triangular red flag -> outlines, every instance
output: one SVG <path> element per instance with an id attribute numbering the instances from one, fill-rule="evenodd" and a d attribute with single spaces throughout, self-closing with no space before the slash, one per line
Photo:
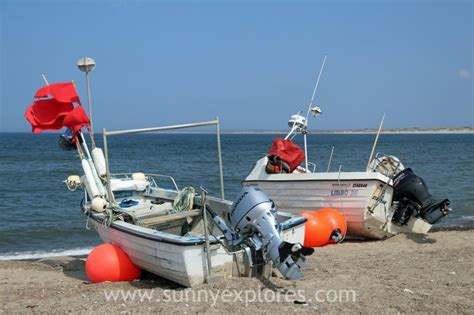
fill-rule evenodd
<path id="1" fill-rule="evenodd" d="M 55 99 L 60 102 L 75 102 L 80 104 L 79 98 L 73 82 L 63 82 L 61 83 L 56 83 L 50 84 L 42 88 L 37 91 L 34 97 L 37 98 L 46 98 L 49 96 Z"/>

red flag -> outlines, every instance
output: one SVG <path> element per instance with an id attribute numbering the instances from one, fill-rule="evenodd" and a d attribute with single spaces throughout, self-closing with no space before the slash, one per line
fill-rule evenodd
<path id="1" fill-rule="evenodd" d="M 54 99 L 48 99 L 46 100 L 39 100 L 32 103 L 25 112 L 25 116 L 32 126 L 32 131 L 35 133 L 39 133 L 46 130 L 58 130 L 64 127 L 63 122 L 64 117 L 75 108 L 72 103 L 61 103 Z"/>
<path id="2" fill-rule="evenodd" d="M 67 102 L 76 102 L 80 104 L 79 98 L 73 82 L 65 82 L 63 83 L 54 83 L 46 86 L 42 88 L 37 91 L 34 97 L 37 98 L 45 98 L 49 96 L 55 99 L 60 102 L 66 103 Z"/>
<path id="3" fill-rule="evenodd" d="M 86 126 L 90 124 L 90 123 L 89 119 L 82 106 L 78 106 L 66 114 L 63 121 L 63 125 L 73 130 L 73 134 L 75 135 L 77 131 L 78 131 L 83 127 L 81 126 Z"/>
<path id="4" fill-rule="evenodd" d="M 74 85 L 71 81 L 66 83 L 56 83 L 45 86 L 37 91 L 34 98 L 45 98 L 49 96 L 53 98 L 37 100 L 31 104 L 25 112 L 25 116 L 32 126 L 32 132 L 37 133 L 47 130 L 58 130 L 64 127 L 72 128 L 74 136 L 84 126 L 90 123 L 88 118 L 82 107 Z M 75 109 L 73 102 L 80 104 Z"/>

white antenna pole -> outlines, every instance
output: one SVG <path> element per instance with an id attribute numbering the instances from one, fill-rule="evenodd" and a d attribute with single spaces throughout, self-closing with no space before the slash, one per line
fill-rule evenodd
<path id="1" fill-rule="evenodd" d="M 327 55 L 325 55 L 319 72 L 315 86 L 313 92 L 310 102 L 308 106 L 308 111 L 307 109 L 305 124 L 306 122 L 306 129 L 304 135 L 304 142 L 305 162 L 305 168 L 307 173 L 308 171 L 308 161 L 307 146 L 307 142 L 308 122 L 308 117 L 311 110 L 316 93 L 325 64 L 327 57 Z"/>
<path id="2" fill-rule="evenodd" d="M 313 92 L 312 97 L 309 104 L 306 116 L 306 122 L 308 119 L 309 113 L 314 100 L 317 89 L 319 85 L 320 80 L 325 64 L 327 57 L 325 54 L 322 65 L 319 72 L 315 86 Z"/>
<path id="3" fill-rule="evenodd" d="M 375 138 L 371 152 L 369 158 L 367 166 L 367 168 L 369 167 L 370 163 L 372 160 L 375 150 L 378 140 L 379 136 L 381 132 L 385 116 L 385 114 L 384 112 L 382 119 L 381 119 L 379 127 Z"/>
<path id="4" fill-rule="evenodd" d="M 309 172 L 308 167 L 308 162 L 307 145 L 307 131 L 305 131 L 304 135 L 303 133 L 304 144 L 305 160 L 305 172 L 307 173 Z"/>
<path id="5" fill-rule="evenodd" d="M 46 84 L 47 85 L 49 85 L 49 83 L 45 75 L 43 74 L 42 73 L 42 77 L 44 81 Z"/>
<path id="6" fill-rule="evenodd" d="M 329 172 L 331 164 L 334 151 L 335 147 L 333 144 L 331 151 L 331 153 L 329 159 L 327 168 L 327 172 Z"/>

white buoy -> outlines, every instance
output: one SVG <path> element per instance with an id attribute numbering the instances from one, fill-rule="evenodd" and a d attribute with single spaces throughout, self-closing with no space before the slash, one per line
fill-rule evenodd
<path id="1" fill-rule="evenodd" d="M 132 179 L 138 181 L 146 181 L 146 177 L 144 173 L 138 172 L 137 173 L 133 173 L 132 175 Z"/>
<path id="2" fill-rule="evenodd" d="M 96 183 L 94 179 L 93 173 L 91 169 L 89 162 L 85 159 L 84 158 L 81 162 L 83 170 L 87 180 L 87 185 L 89 189 L 88 190 L 91 194 L 90 198 L 92 198 L 96 197 L 100 195 L 99 190 Z"/>
<path id="3" fill-rule="evenodd" d="M 103 198 L 97 197 L 96 197 L 92 199 L 91 206 L 92 210 L 96 211 L 97 212 L 104 212 L 107 206 L 107 202 Z"/>
<path id="4" fill-rule="evenodd" d="M 65 182 L 69 190 L 74 191 L 79 187 L 82 185 L 81 180 L 79 176 L 77 175 L 70 175 Z"/>
<path id="5" fill-rule="evenodd" d="M 101 148 L 97 147 L 95 147 L 92 151 L 91 153 L 94 164 L 97 172 L 100 177 L 102 177 L 106 175 L 106 171 L 105 158 L 104 154 Z"/>

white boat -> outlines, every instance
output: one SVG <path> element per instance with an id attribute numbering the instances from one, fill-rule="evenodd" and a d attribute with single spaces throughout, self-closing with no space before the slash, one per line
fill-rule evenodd
<path id="1" fill-rule="evenodd" d="M 65 182 L 71 190 L 80 187 L 84 187 L 84 200 L 81 208 L 104 242 L 116 244 L 128 255 L 133 263 L 145 270 L 188 287 L 233 276 L 270 276 L 272 266 L 279 270 L 284 277 L 292 279 L 301 278 L 300 266 L 304 263 L 304 256 L 310 253 L 300 245 L 304 240 L 304 224 L 306 220 L 296 215 L 273 210 L 273 203 L 267 197 L 242 211 L 246 217 L 249 231 L 237 228 L 241 220 L 235 215 L 238 211 L 235 204 L 224 199 L 224 191 L 221 185 L 222 198 L 208 197 L 202 187 L 202 193 L 198 197 L 194 192 L 194 188 L 179 189 L 173 177 L 164 175 L 136 173 L 132 174 L 109 174 L 108 159 L 107 136 L 147 132 L 154 132 L 209 125 L 216 125 L 219 131 L 218 120 L 208 122 L 152 128 L 116 131 L 103 131 L 105 155 L 101 162 L 94 160 L 86 164 L 83 176 L 78 180 L 77 176 L 72 176 Z M 247 200 L 254 197 L 254 191 L 247 191 L 242 193 L 239 199 Z M 286 243 L 296 247 L 285 255 L 281 252 Z M 250 219 L 251 213 L 257 209 L 258 204 L 269 208 L 263 208 Z M 275 256 L 270 255 L 270 249 L 276 246 L 280 251 Z M 83 138 L 82 146 L 86 152 L 83 161 L 88 159 L 87 146 Z M 168 180 L 171 188 L 166 188 L 159 182 L 164 179 Z M 221 160 L 219 134 L 217 134 L 219 165 Z M 273 223 L 265 227 L 263 221 Z M 222 184 L 222 166 L 220 176 Z M 264 240 L 268 234 L 269 240 Z M 87 170 L 90 165 L 92 171 Z"/>
<path id="2" fill-rule="evenodd" d="M 324 64 L 324 61 L 305 117 L 300 114 L 292 115 L 288 123 L 291 130 L 284 139 L 274 139 L 270 153 L 257 161 L 253 168 L 243 182 L 243 186 L 256 186 L 265 191 L 281 210 L 297 214 L 305 210 L 312 210 L 322 208 L 336 208 L 345 215 L 348 227 L 347 236 L 381 239 L 386 238 L 402 232 L 407 233 L 427 233 L 432 225 L 449 212 L 449 199 L 436 200 L 429 194 L 423 180 L 414 174 L 410 169 L 406 169 L 397 157 L 378 154 L 373 158 L 375 147 L 382 127 L 383 119 L 380 125 L 367 168 L 358 172 L 329 172 L 329 164 L 327 170 L 310 170 L 308 165 L 317 165 L 308 161 L 307 150 L 307 126 L 309 113 L 316 117 L 321 113 L 321 109 L 313 104 L 315 94 Z M 298 134 L 303 134 L 304 150 L 296 146 L 291 140 Z M 300 166 L 304 159 L 304 167 Z"/>
<path id="3" fill-rule="evenodd" d="M 122 249 L 138 267 L 188 287 L 233 276 L 270 276 L 272 269 L 279 271 L 283 277 L 290 279 L 302 278 L 301 266 L 305 263 L 305 256 L 312 254 L 313 250 L 303 247 L 305 218 L 278 211 L 272 201 L 262 192 L 256 188 L 243 189 L 235 203 L 225 200 L 220 141 L 219 120 L 179 125 L 128 130 L 110 131 L 102 130 L 104 151 L 96 145 L 93 133 L 92 118 L 88 118 L 81 104 L 73 82 L 68 82 L 49 84 L 43 75 L 46 85 L 35 94 L 36 101 L 29 107 L 25 115 L 35 131 L 56 130 L 67 127 L 67 132 L 60 137 L 60 146 L 68 151 L 77 149 L 84 175 L 71 175 L 65 182 L 69 190 L 84 189 L 84 196 L 81 207 L 87 216 L 88 224 L 94 227 L 104 242 L 113 243 Z M 196 195 L 194 187 L 179 188 L 172 176 L 139 173 L 127 174 L 112 174 L 109 169 L 108 138 L 112 136 L 166 131 L 214 125 L 216 129 L 216 136 L 221 198 L 209 197 L 202 186 L 200 195 Z M 79 60 L 78 68 L 86 72 L 88 95 L 89 89 L 88 73 L 94 69 L 95 61 L 86 57 Z M 91 144 L 90 150 L 82 131 L 85 126 L 89 132 Z M 88 98 L 90 116 L 92 117 L 90 99 Z M 170 183 L 167 188 L 163 180 Z"/>
<path id="4" fill-rule="evenodd" d="M 224 245 L 224 237 L 218 229 L 214 228 L 212 232 L 217 238 L 210 236 L 209 248 L 211 271 L 207 266 L 206 243 L 201 209 L 201 201 L 199 196 L 194 198 L 194 210 L 169 214 L 173 212 L 173 202 L 176 198 L 179 190 L 169 190 L 160 188 L 156 184 L 157 175 L 146 175 L 146 179 L 151 184 L 143 191 L 125 191 L 128 195 L 127 199 L 137 201 L 136 205 L 123 209 L 124 216 L 133 215 L 136 224 L 129 218 L 114 221 L 108 226 L 103 223 L 108 219 L 106 214 L 92 211 L 88 212 L 88 205 L 84 205 L 83 210 L 89 214 L 90 222 L 96 230 L 104 242 L 116 244 L 127 253 L 133 263 L 143 269 L 187 287 L 192 287 L 206 282 L 209 278 L 221 280 L 233 276 L 248 276 L 252 275 L 250 268 L 244 264 L 244 257 L 242 252 L 230 253 Z M 302 243 L 304 236 L 304 221 L 293 215 L 280 213 L 277 217 L 277 222 L 282 224 L 282 239 L 291 243 Z M 232 203 L 217 198 L 207 197 L 207 203 L 215 211 L 222 215 L 231 210 Z M 131 180 L 131 176 L 122 175 L 118 177 L 113 176 L 112 181 L 119 180 L 125 185 Z M 183 228 L 190 230 L 184 233 Z"/>
<path id="5" fill-rule="evenodd" d="M 364 237 L 380 239 L 386 238 L 399 233 L 427 233 L 435 221 L 428 222 L 420 217 L 413 215 L 403 225 L 393 220 L 396 212 L 398 203 L 394 202 L 393 180 L 385 175 L 376 171 L 352 172 L 303 172 L 302 168 L 292 173 L 268 174 L 265 170 L 268 163 L 268 156 L 257 161 L 250 173 L 243 182 L 244 186 L 257 186 L 267 194 L 276 204 L 278 208 L 291 213 L 298 214 L 306 210 L 313 210 L 321 208 L 336 208 L 345 215 L 348 229 L 347 236 Z M 442 205 L 443 212 L 448 210 Z"/>

